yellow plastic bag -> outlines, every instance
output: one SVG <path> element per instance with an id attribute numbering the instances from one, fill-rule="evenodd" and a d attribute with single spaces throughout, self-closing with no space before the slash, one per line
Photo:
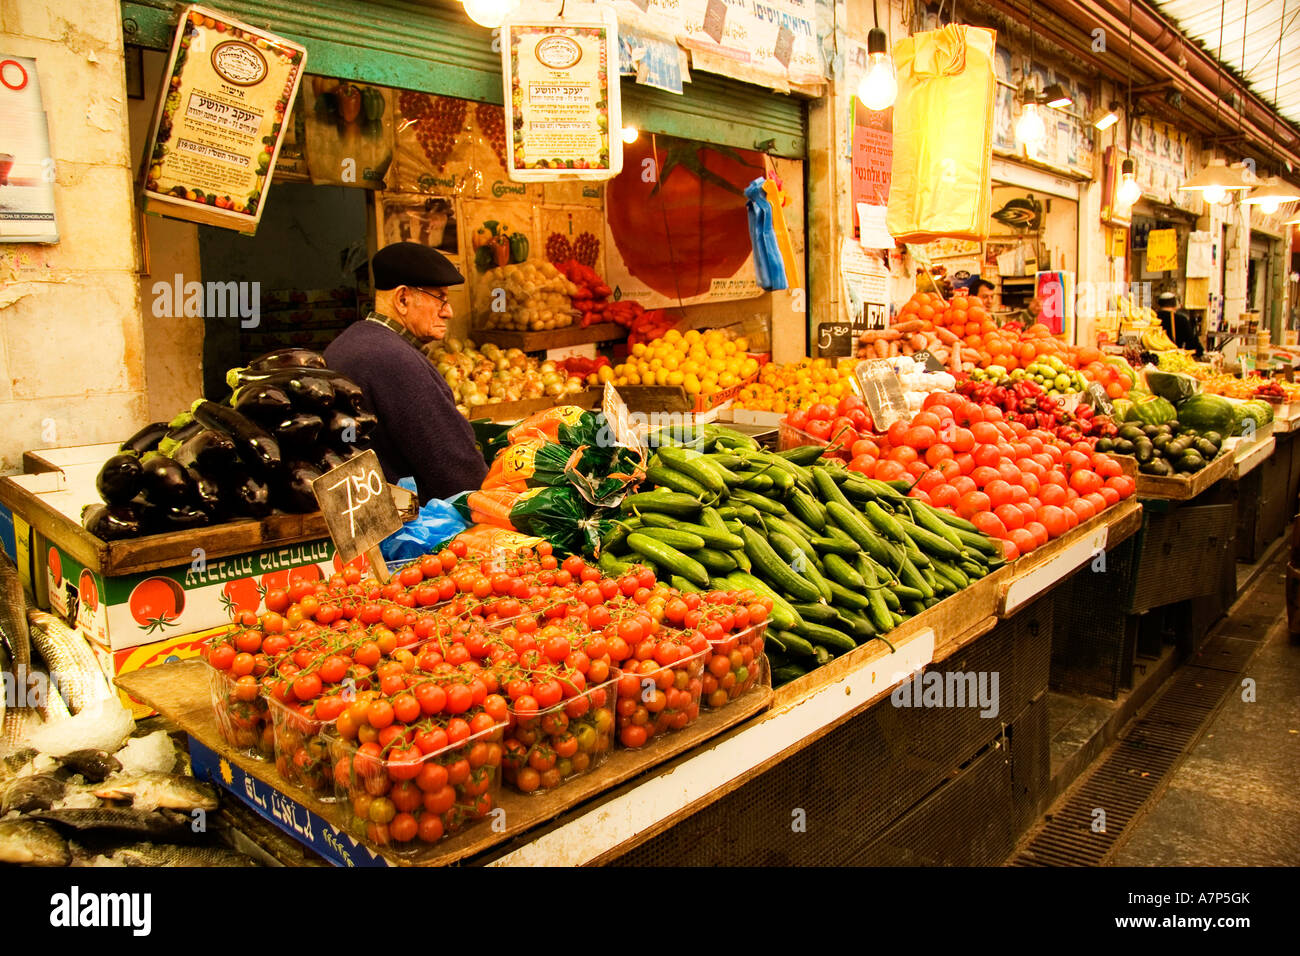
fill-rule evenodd
<path id="1" fill-rule="evenodd" d="M 991 211 L 991 151 L 996 80 L 993 63 L 996 35 L 993 30 L 952 24 L 942 29 L 916 34 L 895 43 L 893 53 L 899 90 L 893 113 L 893 156 L 887 222 L 890 234 L 901 242 L 924 243 L 942 237 L 985 240 Z"/>

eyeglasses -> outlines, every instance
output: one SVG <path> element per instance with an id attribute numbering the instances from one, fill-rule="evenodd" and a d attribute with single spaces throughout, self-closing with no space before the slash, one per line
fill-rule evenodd
<path id="1" fill-rule="evenodd" d="M 439 304 L 439 309 L 446 308 L 449 304 L 449 298 L 445 295 L 438 295 L 427 291 L 418 287 L 408 286 L 412 291 L 419 292 L 432 298 Z"/>

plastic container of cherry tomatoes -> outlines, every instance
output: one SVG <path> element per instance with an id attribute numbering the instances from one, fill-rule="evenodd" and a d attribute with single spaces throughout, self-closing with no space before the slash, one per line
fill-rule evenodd
<path id="1" fill-rule="evenodd" d="M 403 754 L 390 749 L 386 757 L 377 744 L 358 744 L 330 731 L 328 738 L 335 800 L 345 806 L 346 827 L 359 838 L 403 856 L 416 856 L 451 834 L 485 820 L 498 803 L 506 721 L 502 721 L 421 754 L 414 744 Z M 445 734 L 452 724 L 449 719 L 427 729 Z"/>
<path id="2" fill-rule="evenodd" d="M 272 723 L 274 760 L 279 774 L 286 782 L 307 792 L 324 802 L 334 802 L 334 795 L 331 759 L 326 732 L 332 729 L 334 722 L 317 719 L 293 706 L 285 704 L 264 693 L 263 700 L 267 703 Z"/>
<path id="3" fill-rule="evenodd" d="M 274 732 L 267 702 L 262 694 L 260 682 L 252 677 L 252 683 L 243 682 L 229 671 L 218 670 L 205 660 L 204 665 L 207 676 L 212 710 L 221 738 L 232 748 L 241 753 L 258 759 L 269 760 L 274 757 Z"/>
<path id="4" fill-rule="evenodd" d="M 619 672 L 616 711 L 616 728 L 620 745 L 632 749 L 644 746 L 654 738 L 689 726 L 699 716 L 706 658 L 712 653 L 708 646 L 671 664 L 658 666 L 651 669 L 632 670 L 633 661 L 627 661 Z"/>
<path id="5" fill-rule="evenodd" d="M 580 694 L 548 708 L 522 711 L 511 704 L 509 726 L 504 741 L 503 775 L 508 783 L 519 792 L 530 794 L 545 792 L 602 764 L 613 748 L 615 732 L 615 710 L 618 677 L 612 677 L 602 683 L 589 687 Z"/>
<path id="6" fill-rule="evenodd" d="M 714 709 L 724 706 L 763 682 L 766 676 L 766 663 L 764 655 L 764 637 L 769 621 L 763 622 L 710 641 L 710 648 L 705 660 L 705 671 L 702 681 L 702 701 L 705 706 Z"/>

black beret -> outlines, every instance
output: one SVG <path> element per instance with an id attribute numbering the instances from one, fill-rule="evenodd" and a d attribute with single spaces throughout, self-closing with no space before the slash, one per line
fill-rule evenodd
<path id="1" fill-rule="evenodd" d="M 463 284 L 465 279 L 449 259 L 436 250 L 416 242 L 400 242 L 386 246 L 377 252 L 371 260 L 375 286 L 379 290 L 390 290 L 402 285 L 417 287 L 442 287 Z"/>
<path id="2" fill-rule="evenodd" d="M 1157 305 L 1164 306 L 1172 306 L 1176 304 L 1177 298 L 1173 292 L 1166 291 L 1159 294 L 1156 298 Z"/>

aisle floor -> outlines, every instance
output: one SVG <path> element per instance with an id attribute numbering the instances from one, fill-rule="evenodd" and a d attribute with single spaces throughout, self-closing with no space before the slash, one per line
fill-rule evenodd
<path id="1" fill-rule="evenodd" d="M 1284 548 L 1219 627 L 1228 636 L 1268 630 L 1264 642 L 1241 676 L 1254 681 L 1254 703 L 1242 699 L 1245 688 L 1239 685 L 1227 699 L 1150 810 L 1134 824 L 1132 833 L 1111 861 L 1118 866 L 1300 866 L 1300 645 L 1291 641 L 1287 626 L 1285 599 L 1286 552 Z"/>

